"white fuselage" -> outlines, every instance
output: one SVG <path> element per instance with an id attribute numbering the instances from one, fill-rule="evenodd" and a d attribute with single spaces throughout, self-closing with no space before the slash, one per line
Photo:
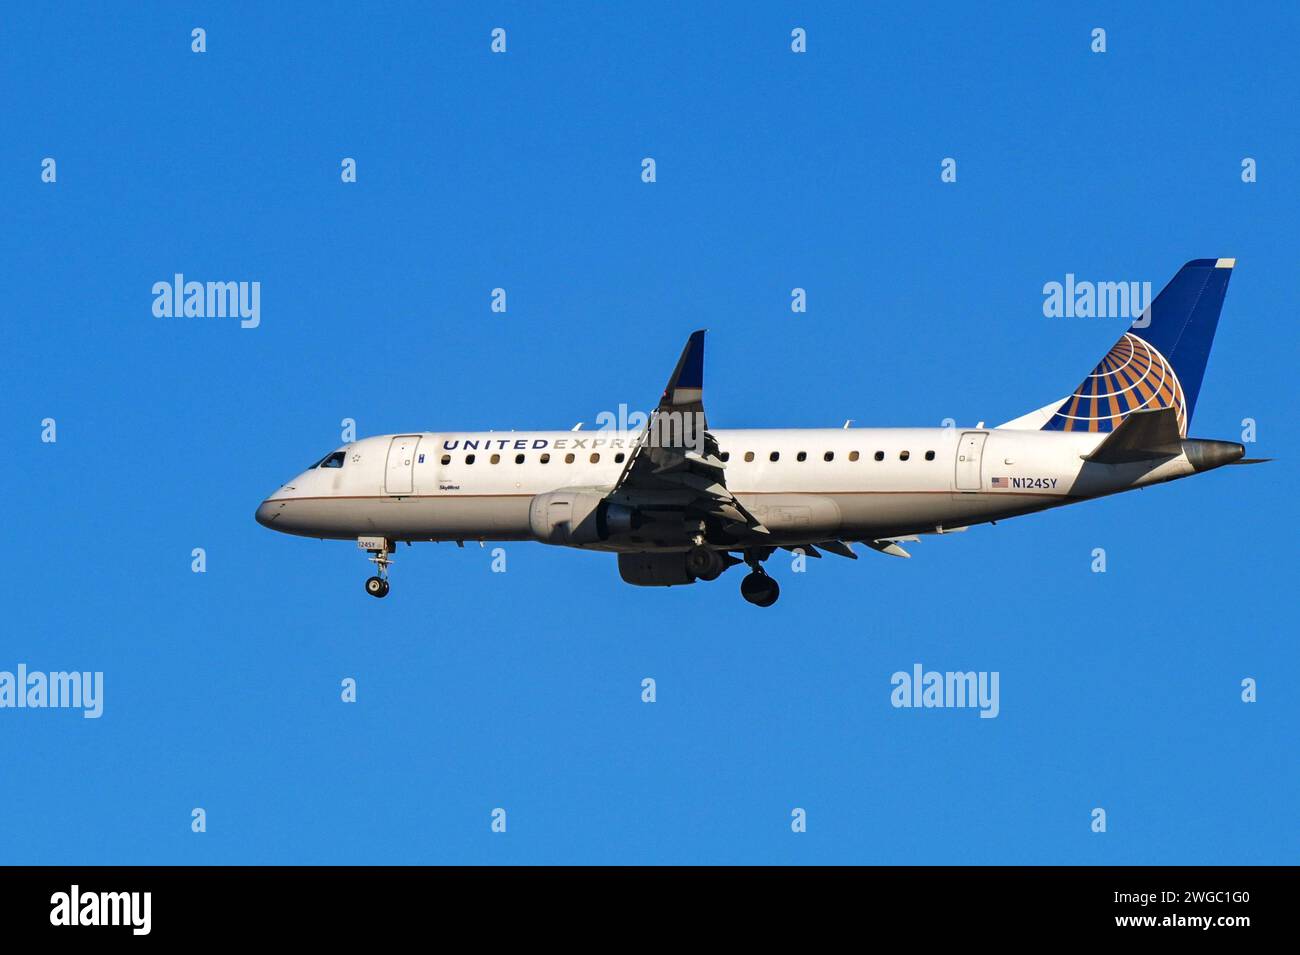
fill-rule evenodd
<path id="1" fill-rule="evenodd" d="M 867 541 L 950 530 L 1187 476 L 1196 470 L 1185 454 L 1129 464 L 1097 464 L 1082 460 L 1106 435 L 1098 433 L 941 428 L 937 429 L 793 429 L 713 431 L 726 466 L 726 486 L 770 531 L 773 545 L 790 545 L 835 539 Z M 369 437 L 344 446 L 342 466 L 310 468 L 276 491 L 258 508 L 257 520 L 276 530 L 310 537 L 348 539 L 375 534 L 395 541 L 536 539 L 529 508 L 536 495 L 567 488 L 609 490 L 616 485 L 638 436 L 634 431 L 552 432 L 428 433 Z M 651 540 L 585 545 L 617 551 L 664 549 Z"/>

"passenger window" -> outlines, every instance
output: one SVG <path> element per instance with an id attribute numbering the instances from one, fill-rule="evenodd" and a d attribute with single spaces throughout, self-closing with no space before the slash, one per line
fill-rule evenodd
<path id="1" fill-rule="evenodd" d="M 600 457 L 600 453 L 592 453 L 590 457 L 590 463 L 594 464 L 599 463 Z"/>
<path id="2" fill-rule="evenodd" d="M 451 460 L 451 455 L 445 454 L 441 456 L 440 463 L 445 466 L 450 464 Z"/>
<path id="3" fill-rule="evenodd" d="M 877 451 L 874 455 L 874 459 L 879 462 L 884 460 L 884 451 Z"/>
<path id="4" fill-rule="evenodd" d="M 744 456 L 744 461 L 748 463 L 753 461 L 755 456 L 753 451 L 747 451 Z"/>
<path id="5" fill-rule="evenodd" d="M 623 452 L 620 452 L 615 455 L 615 463 L 623 463 L 625 459 L 625 456 Z"/>
<path id="6" fill-rule="evenodd" d="M 523 464 L 525 461 L 525 454 L 518 454 L 515 458 L 515 464 Z"/>
<path id="7" fill-rule="evenodd" d="M 545 464 L 549 463 L 550 457 L 549 453 L 543 453 L 539 459 L 541 464 Z"/>
<path id="8" fill-rule="evenodd" d="M 490 463 L 495 465 L 500 463 L 500 455 L 494 453 L 490 458 Z"/>
<path id="9" fill-rule="evenodd" d="M 925 459 L 928 461 L 933 461 L 935 458 L 935 452 L 932 450 L 928 450 L 925 455 Z"/>
<path id="10" fill-rule="evenodd" d="M 859 460 L 860 456 L 858 451 L 854 450 L 849 453 L 848 458 L 850 462 L 855 462 Z"/>
<path id="11" fill-rule="evenodd" d="M 465 463 L 468 465 L 473 465 L 475 462 L 475 454 L 467 454 L 465 457 Z"/>
<path id="12" fill-rule="evenodd" d="M 829 462 L 833 461 L 834 457 L 834 452 L 827 451 L 824 455 L 824 461 Z"/>
<path id="13" fill-rule="evenodd" d="M 904 450 L 900 452 L 899 457 L 900 461 L 905 461 L 909 460 L 910 456 L 910 451 Z"/>
<path id="14" fill-rule="evenodd" d="M 341 451 L 336 451 L 327 456 L 321 463 L 319 467 L 328 468 L 339 468 L 343 467 L 346 455 Z"/>
<path id="15" fill-rule="evenodd" d="M 572 453 L 567 453 L 565 459 L 565 463 L 570 464 L 574 463 L 575 459 L 575 455 Z"/>
<path id="16" fill-rule="evenodd" d="M 798 452 L 796 457 L 798 462 L 804 462 L 807 458 L 807 454 L 803 451 Z"/>
<path id="17" fill-rule="evenodd" d="M 780 455 L 778 451 L 774 451 L 770 453 L 769 458 L 770 462 L 778 462 Z"/>

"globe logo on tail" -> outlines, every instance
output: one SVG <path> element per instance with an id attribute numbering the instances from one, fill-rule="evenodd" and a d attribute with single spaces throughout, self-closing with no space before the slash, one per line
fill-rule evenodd
<path id="1" fill-rule="evenodd" d="M 1170 362 L 1147 341 L 1130 332 L 1120 339 L 1070 397 L 1064 400 L 1044 430 L 1078 431 L 1099 433 L 1110 432 L 1129 414 L 1135 411 L 1173 407 L 1176 411 L 1180 436 L 1187 436 L 1186 402 L 1183 390 Z"/>

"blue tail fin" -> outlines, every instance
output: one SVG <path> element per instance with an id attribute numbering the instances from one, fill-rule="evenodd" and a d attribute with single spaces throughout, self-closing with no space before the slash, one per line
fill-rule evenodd
<path id="1" fill-rule="evenodd" d="M 1090 374 L 1058 408 L 1042 430 L 1110 432 L 1132 411 L 1170 407 L 1176 408 L 1180 433 L 1185 437 L 1194 410 L 1235 259 L 1200 259 L 1187 262 Z"/>

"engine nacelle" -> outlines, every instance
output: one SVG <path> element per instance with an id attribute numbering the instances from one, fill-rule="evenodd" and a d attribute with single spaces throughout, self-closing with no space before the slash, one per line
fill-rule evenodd
<path id="1" fill-rule="evenodd" d="M 555 545 L 580 546 L 601 543 L 611 538 L 629 534 L 639 526 L 639 519 L 635 510 L 622 504 L 608 501 L 600 490 L 580 489 L 563 489 L 535 496 L 530 505 L 530 530 L 539 541 Z"/>
<path id="2" fill-rule="evenodd" d="M 696 578 L 687 567 L 687 556 L 685 552 L 643 553 L 618 553 L 618 564 L 620 576 L 626 583 L 642 586 L 674 586 L 694 583 Z"/>

